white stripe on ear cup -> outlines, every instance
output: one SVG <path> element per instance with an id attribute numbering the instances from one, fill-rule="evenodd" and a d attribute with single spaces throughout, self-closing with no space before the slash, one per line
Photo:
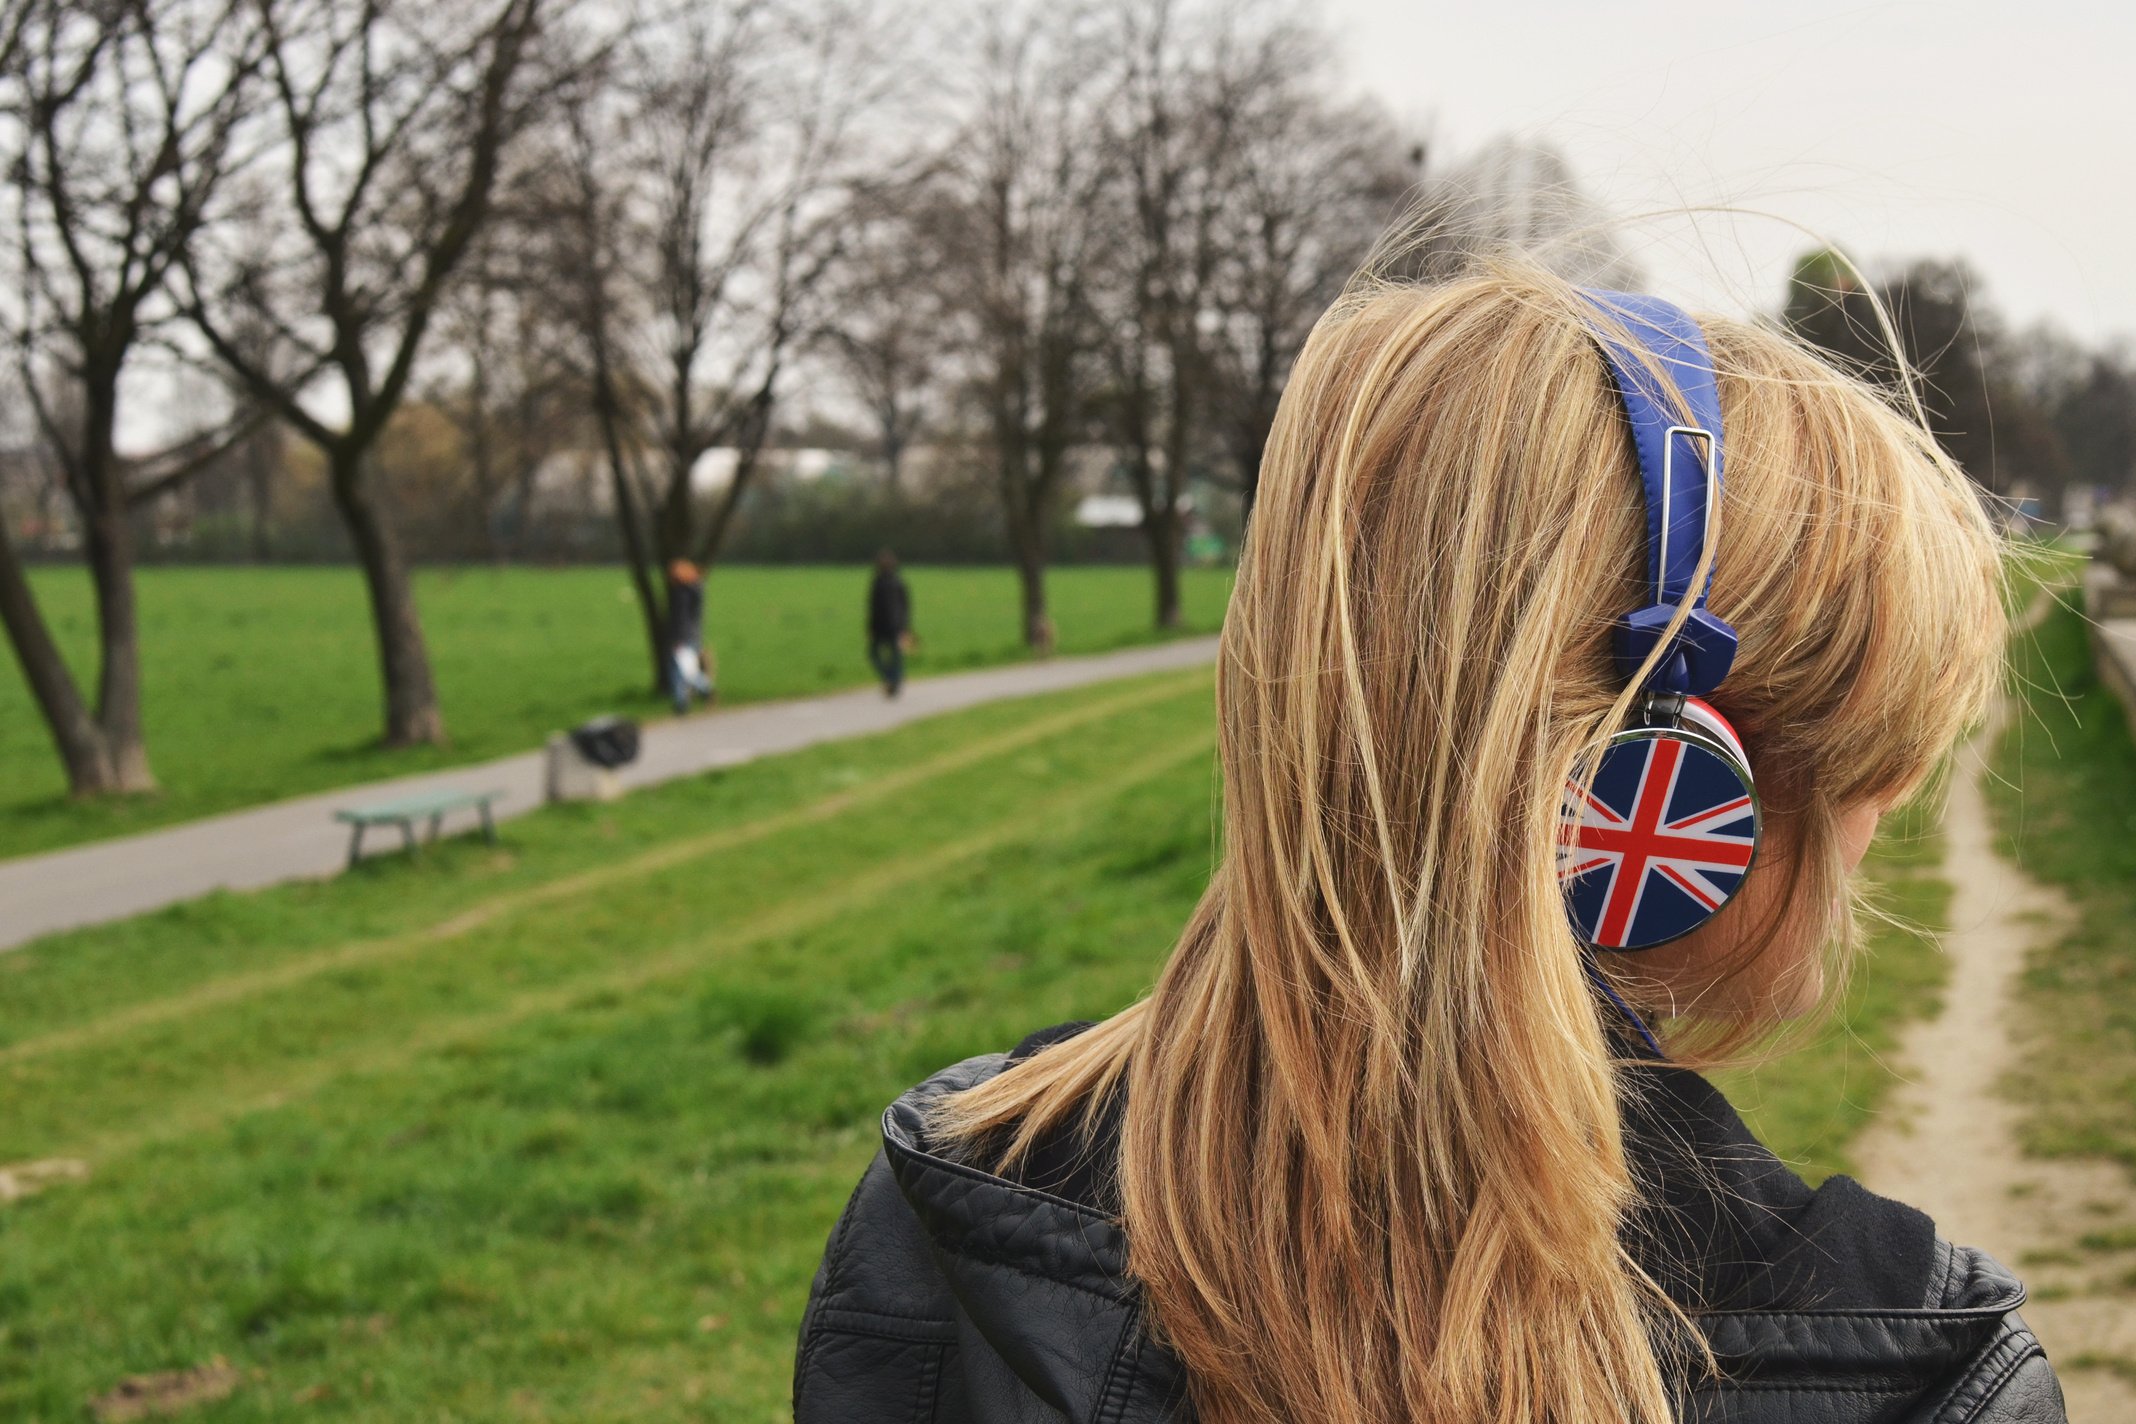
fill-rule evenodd
<path id="1" fill-rule="evenodd" d="M 1733 751 L 1738 761 L 1748 768 L 1747 754 L 1739 737 L 1727 719 L 1708 703 L 1696 697 L 1685 698 L 1682 715 L 1683 721 L 1715 738 Z"/>

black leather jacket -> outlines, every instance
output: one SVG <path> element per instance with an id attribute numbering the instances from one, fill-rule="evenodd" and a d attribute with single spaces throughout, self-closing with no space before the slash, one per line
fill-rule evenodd
<path id="1" fill-rule="evenodd" d="M 931 1102 L 1000 1072 L 1009 1059 L 994 1054 L 955 1065 L 899 1098 L 883 1116 L 883 1144 L 833 1231 L 804 1316 L 795 1375 L 796 1424 L 1059 1424 L 1192 1424 L 1181 1364 L 1144 1331 L 1137 1292 L 1125 1272 L 1125 1240 L 1114 1218 L 1086 1203 L 977 1170 L 930 1149 L 925 1123 Z M 1725 1249 L 1767 1256 L 1750 1285 L 1738 1269 L 1731 1280 L 1758 1308 L 1695 1310 L 1724 1373 L 1690 1392 L 1685 1424 L 2066 1424 L 2059 1385 L 2035 1338 L 2016 1314 L 2024 1288 L 1988 1255 L 1936 1239 L 1923 1217 L 1838 1178 L 1813 1194 L 1763 1150 L 1693 1074 L 1670 1068 L 1728 1141 L 1694 1144 L 1703 1155 L 1749 1171 L 1723 1170 L 1722 1193 L 1748 1197 L 1751 1216 L 1714 1217 L 1697 1229 L 1724 1237 L 1742 1219 L 1759 1239 L 1736 1235 Z M 1906 1306 L 1803 1305 L 1809 1259 L 1824 1276 L 1809 1300 L 1871 1299 L 1894 1288 L 1890 1260 L 1873 1260 L 1852 1275 L 1830 1273 L 1835 1260 L 1850 1255 L 1905 1256 L 1909 1219 L 1922 1228 Z M 1768 1228 L 1774 1220 L 1818 1224 L 1793 1272 L 1768 1268 L 1783 1256 Z M 1795 1193 L 1776 1211 L 1757 1200 L 1773 1196 L 1776 1172 Z"/>

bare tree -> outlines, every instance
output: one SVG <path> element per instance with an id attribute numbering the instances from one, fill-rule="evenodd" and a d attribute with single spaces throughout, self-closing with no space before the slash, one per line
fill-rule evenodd
<path id="1" fill-rule="evenodd" d="M 2087 353 L 2079 377 L 2069 382 L 2047 409 L 2051 412 L 2075 482 L 2125 495 L 2136 485 L 2136 361 L 2127 349 L 2108 349 Z"/>
<path id="2" fill-rule="evenodd" d="M 963 277 L 946 263 L 939 186 L 925 179 L 870 194 L 850 216 L 849 256 L 826 304 L 830 317 L 821 337 L 839 374 L 869 417 L 887 488 L 899 488 L 905 454 L 919 434 L 957 356 L 949 328 L 947 288 Z"/>
<path id="3" fill-rule="evenodd" d="M 2007 494 L 2029 476 L 2059 485 L 2063 458 L 2047 415 L 2025 396 L 1999 313 L 1980 297 L 1980 281 L 1963 262 L 1920 259 L 1885 275 L 1871 287 L 1861 281 L 1852 266 L 1829 252 L 1812 252 L 1799 260 L 1792 278 L 1782 320 L 1798 336 L 1818 346 L 1863 377 L 1918 403 L 1928 426 L 1950 457 L 1992 493 Z M 1897 348 L 1887 337 L 1886 317 Z"/>
<path id="4" fill-rule="evenodd" d="M 1098 212 L 1112 170 L 1105 145 L 1098 141 L 1107 86 L 1099 37 L 1088 13 L 1072 6 L 1019 13 L 990 12 L 980 44 L 976 103 L 967 127 L 950 144 L 943 171 L 948 259 L 965 278 L 955 289 L 956 309 L 975 370 L 973 385 L 1004 511 L 1007 539 L 1019 573 L 1023 634 L 1032 649 L 1049 650 L 1053 637 L 1045 590 L 1048 539 L 1072 450 L 1091 433 L 1101 366 L 1090 282 L 1104 230 Z"/>
<path id="5" fill-rule="evenodd" d="M 1106 404 L 1111 432 L 1139 504 L 1154 579 L 1157 627 L 1173 628 L 1181 622 L 1179 571 L 1190 480 L 1206 448 L 1213 410 L 1217 290 L 1232 229 L 1229 217 L 1245 188 L 1241 146 L 1268 90 L 1281 84 L 1317 48 L 1318 38 L 1288 11 L 1238 5 L 1192 6 L 1173 0 L 1119 0 L 1111 18 L 1123 67 L 1106 134 L 1120 165 L 1119 240 L 1109 244 L 1102 291 L 1112 389 Z"/>
<path id="6" fill-rule="evenodd" d="M 1101 136 L 1117 164 L 1095 278 L 1108 376 L 1102 407 L 1108 436 L 1136 498 L 1153 574 L 1156 624 L 1169 629 L 1182 621 L 1180 569 L 1192 482 L 1233 465 L 1249 505 L 1257 484 L 1260 455 L 1288 369 L 1313 321 L 1367 252 L 1413 179 L 1392 126 L 1376 109 L 1329 99 L 1327 43 L 1301 7 L 1236 0 L 1114 0 L 1106 20 L 1118 69 Z"/>
<path id="7" fill-rule="evenodd" d="M 201 431 L 152 456 L 131 459 L 119 451 L 121 403 L 128 366 L 167 310 L 168 279 L 209 216 L 233 161 L 233 138 L 258 52 L 242 0 L 122 0 L 91 13 L 61 0 L 20 0 L 0 28 L 6 120 L 15 149 L 8 166 L 18 284 L 4 304 L 25 395 L 79 525 L 96 599 L 100 662 L 93 711 L 62 660 L 4 528 L 0 524 L 0 615 L 77 795 L 150 790 L 155 786 L 142 730 L 132 515 L 136 507 L 176 487 L 243 435 L 243 430 Z"/>
<path id="8" fill-rule="evenodd" d="M 441 741 L 445 728 L 404 555 L 375 468 L 374 449 L 403 398 L 446 287 L 487 220 L 503 156 L 535 111 L 536 37 L 568 0 L 491 0 L 477 7 L 436 0 L 262 0 L 266 39 L 265 73 L 282 174 L 280 231 L 266 250 L 222 251 L 192 265 L 187 312 L 217 357 L 260 399 L 325 458 L 334 502 L 361 563 L 369 595 L 383 679 L 385 740 L 390 746 Z M 276 333 L 272 355 L 236 340 L 232 324 L 245 311 Z M 314 372 L 327 377 L 330 390 L 315 391 Z"/>
<path id="9" fill-rule="evenodd" d="M 633 287 L 618 269 L 630 245 L 623 234 L 630 221 L 631 184 L 607 158 L 607 139 L 621 125 L 613 92 L 597 82 L 564 94 L 552 139 L 556 161 L 536 173 L 523 207 L 535 220 L 529 233 L 540 242 L 539 270 L 546 272 L 562 297 L 563 318 L 576 338 L 572 344 L 609 477 L 611 498 L 647 641 L 651 683 L 656 690 L 664 684 L 667 666 L 663 596 L 645 540 L 646 480 L 632 418 L 643 402 L 624 352 Z"/>
<path id="10" fill-rule="evenodd" d="M 570 175 L 571 233 L 559 235 L 616 504 L 658 680 L 665 666 L 665 590 L 658 571 L 675 560 L 713 564 L 762 460 L 776 405 L 803 339 L 822 325 L 821 307 L 844 248 L 843 214 L 856 185 L 865 125 L 891 92 L 892 64 L 874 8 L 841 0 L 733 0 L 686 8 L 636 32 L 609 87 L 571 106 L 564 146 Z M 722 447 L 735 452 L 727 484 L 705 508 L 695 478 L 706 454 Z"/>
<path id="11" fill-rule="evenodd" d="M 544 462 L 582 420 L 584 392 L 563 352 L 568 325 L 554 313 L 554 290 L 536 244 L 527 240 L 546 203 L 523 174 L 501 197 L 498 214 L 479 241 L 441 308 L 438 333 L 445 358 L 427 382 L 429 403 L 453 422 L 467 474 L 459 495 L 460 523 L 479 526 L 479 544 L 457 544 L 498 560 L 524 554 L 531 538 L 536 479 Z"/>
<path id="12" fill-rule="evenodd" d="M 1423 146 L 1406 141 L 1374 105 L 1330 101 L 1315 70 L 1295 63 L 1263 77 L 1233 128 L 1231 180 L 1210 292 L 1210 412 L 1217 438 L 1229 458 L 1248 519 L 1256 497 L 1262 457 L 1288 373 L 1314 324 L 1360 266 L 1421 176 Z"/>

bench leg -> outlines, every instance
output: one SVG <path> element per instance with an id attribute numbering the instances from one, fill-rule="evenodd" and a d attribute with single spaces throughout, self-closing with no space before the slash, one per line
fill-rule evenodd
<path id="1" fill-rule="evenodd" d="M 416 834 L 413 819 L 409 818 L 399 822 L 403 837 L 405 849 L 411 858 L 419 856 L 420 844 Z"/>
<path id="2" fill-rule="evenodd" d="M 497 839 L 490 803 L 486 800 L 478 804 L 482 832 L 487 843 L 495 846 Z"/>
<path id="3" fill-rule="evenodd" d="M 362 821 L 353 822 L 348 857 L 348 868 L 353 869 L 358 863 L 361 853 L 361 848 L 365 826 Z"/>
<path id="4" fill-rule="evenodd" d="M 429 840 L 434 844 L 438 839 L 440 834 L 442 821 L 442 813 L 434 813 L 431 817 L 429 823 Z"/>

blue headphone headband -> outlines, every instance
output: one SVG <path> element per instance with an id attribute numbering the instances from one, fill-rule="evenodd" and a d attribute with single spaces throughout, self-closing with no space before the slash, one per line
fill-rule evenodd
<path id="1" fill-rule="evenodd" d="M 1682 309 L 1655 296 L 1588 288 L 1583 295 L 1636 346 L 1599 327 L 1594 334 L 1610 367 L 1633 436 L 1646 503 L 1649 585 L 1653 602 L 1622 617 L 1615 631 L 1614 652 L 1619 672 L 1629 680 L 1659 643 L 1688 594 L 1695 605 L 1647 678 L 1646 689 L 1658 693 L 1697 696 L 1710 692 L 1725 678 L 1736 648 L 1736 633 L 1704 606 L 1711 576 L 1692 589 L 1710 523 L 1716 523 L 1722 476 L 1721 416 L 1712 360 L 1699 327 Z"/>
<path id="2" fill-rule="evenodd" d="M 1595 950 L 1639 950 L 1680 937 L 1706 922 L 1738 892 L 1756 852 L 1761 820 L 1749 762 L 1739 739 L 1722 714 L 1698 699 L 1726 677 L 1736 649 L 1736 633 L 1704 605 L 1710 577 L 1697 577 L 1709 535 L 1717 532 L 1723 458 L 1721 417 L 1712 360 L 1697 324 L 1676 306 L 1652 296 L 1588 290 L 1597 320 L 1591 330 L 1607 361 L 1632 435 L 1645 499 L 1650 602 L 1618 619 L 1614 636 L 1615 666 L 1629 683 L 1652 657 L 1631 723 L 1612 734 L 1594 765 L 1563 788 L 1558 839 L 1558 876 L 1572 928 L 1581 943 Z M 1617 1005 L 1658 1051 L 1634 1013 L 1619 999 Z M 1684 621 L 1672 636 L 1667 630 L 1681 612 Z"/>

